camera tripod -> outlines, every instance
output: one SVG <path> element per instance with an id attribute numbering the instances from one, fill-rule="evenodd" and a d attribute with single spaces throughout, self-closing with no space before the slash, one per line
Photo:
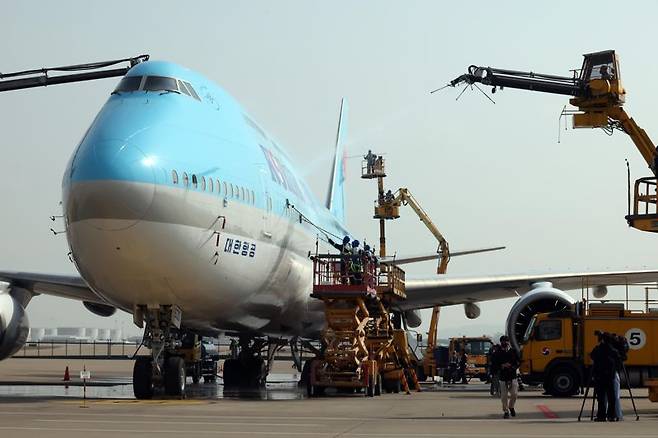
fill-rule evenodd
<path id="1" fill-rule="evenodd" d="M 635 416 L 638 422 L 639 418 L 631 389 L 629 375 L 626 368 L 624 364 L 622 364 L 622 371 L 625 378 L 626 388 L 629 392 Z M 583 412 L 585 404 L 587 400 L 590 387 L 593 387 L 593 374 L 591 368 L 590 369 L 588 383 L 585 392 L 577 420 L 580 422 Z M 590 416 L 591 422 L 594 418 L 594 409 L 596 398 L 596 387 L 592 391 L 592 402 Z M 623 389 L 620 381 L 620 392 L 622 388 Z"/>

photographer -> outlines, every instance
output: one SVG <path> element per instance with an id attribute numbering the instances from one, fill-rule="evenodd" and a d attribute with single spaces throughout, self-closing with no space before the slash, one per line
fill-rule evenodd
<path id="1" fill-rule="evenodd" d="M 620 375 L 623 371 L 624 363 L 627 359 L 627 355 L 629 348 L 628 340 L 624 337 L 616 334 L 611 334 L 612 345 L 618 353 L 618 358 L 613 386 L 615 399 L 615 414 L 618 421 L 623 421 L 623 412 L 621 408 L 620 391 Z"/>
<path id="2" fill-rule="evenodd" d="M 591 351 L 590 356 L 593 362 L 592 367 L 592 376 L 594 380 L 594 384 L 598 407 L 597 415 L 594 421 L 619 421 L 615 411 L 616 403 L 614 389 L 614 383 L 617 367 L 620 362 L 620 356 L 617 350 L 613 345 L 613 339 L 609 333 L 603 333 L 595 330 L 595 334 L 598 338 L 599 343 Z"/>

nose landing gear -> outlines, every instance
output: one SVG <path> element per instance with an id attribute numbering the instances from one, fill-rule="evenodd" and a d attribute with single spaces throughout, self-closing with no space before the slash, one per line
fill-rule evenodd
<path id="1" fill-rule="evenodd" d="M 186 382 L 186 371 L 185 362 L 177 350 L 182 344 L 180 340 L 180 333 L 181 311 L 177 306 L 164 305 L 153 308 L 145 306 L 137 306 L 134 313 L 135 321 L 140 325 L 146 324 L 143 345 L 151 350 L 151 356 L 139 356 L 135 362 L 133 373 L 133 389 L 136 399 L 151 399 L 155 393 L 163 391 L 166 396 L 184 397 Z"/>

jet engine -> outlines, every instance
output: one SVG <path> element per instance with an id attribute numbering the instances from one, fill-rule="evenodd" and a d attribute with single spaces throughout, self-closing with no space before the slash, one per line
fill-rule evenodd
<path id="1" fill-rule="evenodd" d="M 405 321 L 408 327 L 415 328 L 419 327 L 422 323 L 422 318 L 419 310 L 413 309 L 415 310 L 409 310 L 404 312 Z"/>
<path id="2" fill-rule="evenodd" d="M 29 322 L 25 310 L 19 301 L 15 299 L 10 295 L 8 287 L 0 288 L 0 360 L 10 357 L 24 345 L 27 339 L 29 332 Z"/>
<path id="3" fill-rule="evenodd" d="M 87 301 L 83 301 L 83 306 L 96 315 L 103 317 L 108 317 L 114 315 L 117 309 L 115 307 L 98 303 L 89 302 Z"/>
<path id="4" fill-rule="evenodd" d="M 528 326 L 533 316 L 539 313 L 552 312 L 567 309 L 575 303 L 575 300 L 565 292 L 553 287 L 552 283 L 548 282 L 543 282 L 539 283 L 535 283 L 532 290 L 519 298 L 513 306 L 508 316 L 506 324 L 506 332 L 510 339 L 511 346 L 520 352 L 520 346 Z"/>
<path id="5" fill-rule="evenodd" d="M 478 304 L 474 303 L 466 303 L 464 304 L 464 308 L 465 316 L 469 319 L 475 319 L 479 317 L 481 313 L 481 310 Z"/>
<path id="6" fill-rule="evenodd" d="M 608 291 L 607 287 L 603 285 L 599 285 L 601 286 L 595 286 L 593 289 L 593 294 L 594 298 L 598 299 L 602 299 L 603 298 L 607 295 Z"/>

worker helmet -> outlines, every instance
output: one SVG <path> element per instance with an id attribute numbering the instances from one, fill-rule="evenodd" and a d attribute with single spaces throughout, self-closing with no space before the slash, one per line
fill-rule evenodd
<path id="1" fill-rule="evenodd" d="M 348 244 L 350 242 L 350 238 L 349 236 L 345 236 L 343 239 L 343 244 Z"/>
<path id="2" fill-rule="evenodd" d="M 368 244 L 365 244 L 364 247 L 364 251 L 370 251 L 371 248 L 370 247 Z"/>
<path id="3" fill-rule="evenodd" d="M 359 247 L 360 243 L 358 240 L 354 240 L 352 243 L 352 247 L 355 248 Z"/>

